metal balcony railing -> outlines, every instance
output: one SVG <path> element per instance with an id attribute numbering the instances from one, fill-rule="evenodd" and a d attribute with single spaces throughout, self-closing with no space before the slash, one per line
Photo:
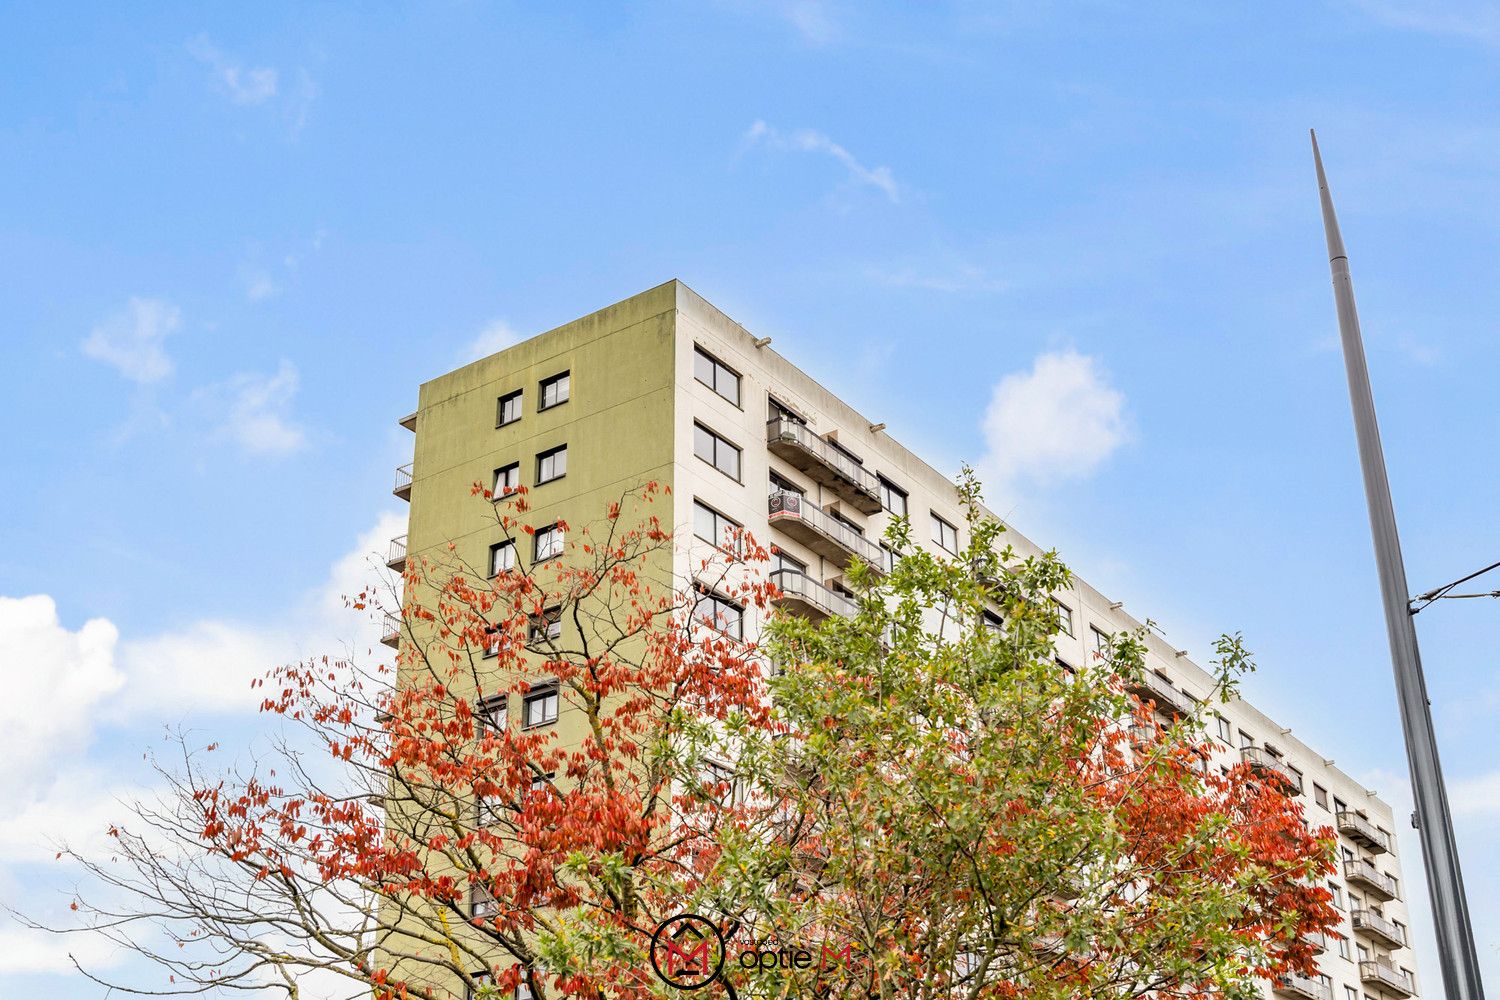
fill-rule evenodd
<path id="1" fill-rule="evenodd" d="M 770 450 L 832 490 L 862 513 L 873 514 L 881 509 L 878 477 L 802 424 L 784 417 L 776 417 L 767 422 L 767 443 Z"/>
<path id="2" fill-rule="evenodd" d="M 1241 757 L 1243 762 L 1259 773 L 1264 774 L 1273 774 L 1283 781 L 1298 795 L 1302 792 L 1302 781 L 1299 775 L 1282 760 L 1262 747 L 1247 746 L 1241 748 Z"/>
<path id="3" fill-rule="evenodd" d="M 1142 701 L 1155 701 L 1158 710 L 1178 715 L 1186 715 L 1192 713 L 1193 701 L 1189 696 L 1173 687 L 1166 679 L 1152 671 L 1146 670 L 1140 675 L 1127 681 L 1126 689 Z"/>
<path id="4" fill-rule="evenodd" d="M 1336 814 L 1336 826 L 1339 832 L 1375 853 L 1386 853 L 1390 848 L 1389 835 L 1374 826 L 1368 819 L 1353 811 L 1343 810 Z"/>
<path id="5" fill-rule="evenodd" d="M 811 611 L 822 616 L 837 615 L 849 617 L 857 613 L 857 607 L 854 602 L 802 573 L 792 570 L 777 570 L 769 574 L 768 579 L 782 592 L 776 603 L 798 610 Z"/>
<path id="6" fill-rule="evenodd" d="M 413 462 L 396 468 L 394 488 L 392 493 L 399 498 L 409 501 L 412 487 L 413 475 Z"/>
<path id="7" fill-rule="evenodd" d="M 1344 867 L 1347 880 L 1352 884 L 1363 885 L 1367 895 L 1378 897 L 1383 901 L 1388 901 L 1398 897 L 1398 884 L 1393 877 L 1382 872 L 1369 860 L 1362 858 L 1345 860 Z"/>
<path id="8" fill-rule="evenodd" d="M 386 565 L 393 570 L 403 571 L 406 565 L 407 553 L 407 535 L 402 535 L 391 540 Z"/>
<path id="9" fill-rule="evenodd" d="M 396 614 L 387 612 L 384 617 L 380 642 L 395 649 L 399 646 L 402 627 L 402 618 Z"/>
<path id="10" fill-rule="evenodd" d="M 1296 974 L 1289 974 L 1275 981 L 1272 991 L 1278 995 L 1301 998 L 1305 1000 L 1332 1000 L 1333 995 L 1331 983 Z"/>
<path id="11" fill-rule="evenodd" d="M 1351 914 L 1351 923 L 1356 933 L 1361 933 L 1378 940 L 1392 948 L 1404 947 L 1407 943 L 1403 929 L 1380 914 L 1368 909 L 1356 909 Z"/>
<path id="12" fill-rule="evenodd" d="M 1413 978 L 1402 970 L 1380 961 L 1371 960 L 1359 962 L 1360 980 L 1365 983 L 1373 983 L 1398 992 L 1405 996 L 1411 996 L 1416 992 Z"/>
<path id="13" fill-rule="evenodd" d="M 851 557 L 856 556 L 877 570 L 884 570 L 884 550 L 876 543 L 866 538 L 848 525 L 841 522 L 796 492 L 781 490 L 768 495 L 768 517 L 771 524 L 836 562 L 841 567 L 847 565 Z"/>

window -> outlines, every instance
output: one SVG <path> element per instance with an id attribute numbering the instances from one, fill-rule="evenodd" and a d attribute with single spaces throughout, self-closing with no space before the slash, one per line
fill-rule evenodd
<path id="1" fill-rule="evenodd" d="M 694 500 L 694 534 L 699 538 L 721 548 L 729 549 L 733 543 L 738 524 L 699 501 Z"/>
<path id="2" fill-rule="evenodd" d="M 1344 986 L 1345 996 L 1345 1000 L 1359 1000 L 1359 991 L 1352 987 Z"/>
<path id="3" fill-rule="evenodd" d="M 554 684 L 534 690 L 527 694 L 523 702 L 523 725 L 528 728 L 555 723 L 558 717 L 559 701 L 558 687 Z"/>
<path id="4" fill-rule="evenodd" d="M 883 476 L 878 476 L 878 485 L 880 500 L 883 507 L 892 514 L 898 516 L 906 516 L 908 512 L 908 494 Z"/>
<path id="5" fill-rule="evenodd" d="M 1053 603 L 1055 607 L 1059 622 L 1059 628 L 1061 632 L 1069 636 L 1074 636 L 1074 626 L 1072 610 L 1061 602 L 1054 599 Z"/>
<path id="6" fill-rule="evenodd" d="M 1249 748 L 1255 746 L 1255 742 L 1253 737 L 1242 730 L 1239 733 L 1239 743 L 1241 748 Z"/>
<path id="7" fill-rule="evenodd" d="M 534 561 L 542 561 L 548 559 L 560 557 L 563 553 L 565 544 L 564 531 L 560 523 L 536 530 L 534 541 L 535 545 Z"/>
<path id="8" fill-rule="evenodd" d="M 1382 836 L 1388 846 L 1391 853 L 1394 854 L 1396 850 L 1395 839 L 1391 834 L 1382 827 L 1377 826 L 1376 829 Z"/>
<path id="9" fill-rule="evenodd" d="M 489 918 L 495 916 L 498 912 L 498 904 L 490 888 L 480 882 L 475 882 L 471 887 L 470 895 L 471 915 L 475 918 Z"/>
<path id="10" fill-rule="evenodd" d="M 807 568 L 806 564 L 788 555 L 778 548 L 772 555 L 771 563 L 773 572 L 778 571 L 792 572 L 805 575 Z"/>
<path id="11" fill-rule="evenodd" d="M 858 466 L 863 466 L 863 460 L 843 446 L 836 440 L 831 437 L 824 439 L 827 445 L 854 464 Z"/>
<path id="12" fill-rule="evenodd" d="M 741 450 L 698 423 L 694 425 L 694 451 L 695 455 L 736 481 L 740 481 L 741 459 Z"/>
<path id="13" fill-rule="evenodd" d="M 501 635 L 497 627 L 490 627 L 485 630 L 482 653 L 483 657 L 494 657 L 498 655 L 499 651 Z"/>
<path id="14" fill-rule="evenodd" d="M 880 545 L 882 556 L 882 568 L 888 573 L 894 571 L 898 558 L 895 550 L 885 543 L 881 541 Z"/>
<path id="15" fill-rule="evenodd" d="M 530 784 L 530 792 L 535 793 L 544 791 L 548 789 L 554 776 L 555 772 L 546 772 L 548 773 L 534 775 Z"/>
<path id="16" fill-rule="evenodd" d="M 1303 772 L 1291 765 L 1287 765 L 1289 773 L 1292 775 L 1292 782 L 1295 794 L 1301 795 L 1305 789 L 1304 776 Z"/>
<path id="17" fill-rule="evenodd" d="M 1341 813 L 1347 811 L 1347 806 L 1343 801 L 1336 797 L 1333 798 L 1334 805 L 1334 813 Z"/>
<path id="18" fill-rule="evenodd" d="M 514 541 L 507 540 L 491 545 L 489 551 L 489 575 L 492 579 L 503 573 L 514 569 L 516 565 L 516 554 Z"/>
<path id="19" fill-rule="evenodd" d="M 541 616 L 533 617 L 528 626 L 528 638 L 531 643 L 539 643 L 554 642 L 561 637 L 561 609 L 557 607 L 545 609 Z"/>
<path id="20" fill-rule="evenodd" d="M 729 767 L 714 761 L 705 761 L 701 770 L 701 778 L 704 793 L 722 806 L 734 806 L 742 803 L 742 788 L 734 773 Z"/>
<path id="21" fill-rule="evenodd" d="M 697 380 L 737 407 L 740 406 L 740 375 L 700 348 L 695 346 L 694 365 L 694 375 Z"/>
<path id="22" fill-rule="evenodd" d="M 537 470 L 535 482 L 539 485 L 561 478 L 566 474 L 567 462 L 567 446 L 563 445 L 540 453 L 536 456 Z"/>
<path id="23" fill-rule="evenodd" d="M 1340 956 L 1345 959 L 1350 959 L 1350 954 L 1349 941 L 1347 937 L 1340 936 L 1337 941 L 1338 952 Z"/>
<path id="24" fill-rule="evenodd" d="M 801 496 L 805 495 L 805 490 L 775 471 L 771 470 L 769 474 L 769 493 L 788 492 Z"/>
<path id="25" fill-rule="evenodd" d="M 1111 655 L 1112 643 L 1110 636 L 1094 626 L 1090 626 L 1091 637 L 1093 646 L 1093 652 L 1099 656 L 1106 659 Z"/>
<path id="26" fill-rule="evenodd" d="M 799 425 L 806 425 L 806 420 L 796 412 L 774 397 L 768 397 L 769 420 L 784 420 Z"/>
<path id="27" fill-rule="evenodd" d="M 859 536 L 864 536 L 864 528 L 847 517 L 832 509 L 828 509 L 823 512 L 833 520 L 846 527 Z"/>
<path id="28" fill-rule="evenodd" d="M 481 701 L 476 708 L 476 717 L 482 734 L 497 734 L 508 728 L 508 701 L 506 696 L 501 695 L 487 698 Z"/>
<path id="29" fill-rule="evenodd" d="M 1314 783 L 1313 787 L 1314 799 L 1317 805 L 1325 810 L 1329 808 L 1328 794 L 1326 789 L 1321 786 Z"/>
<path id="30" fill-rule="evenodd" d="M 981 624 L 985 627 L 998 632 L 1003 630 L 1004 626 L 1003 619 L 997 614 L 985 608 L 982 612 Z"/>
<path id="31" fill-rule="evenodd" d="M 566 371 L 543 380 L 539 384 L 539 395 L 537 407 L 539 412 L 556 406 L 568 401 L 570 394 L 570 373 Z"/>
<path id="32" fill-rule="evenodd" d="M 492 493 L 495 498 L 499 498 L 519 488 L 520 484 L 519 476 L 520 468 L 519 462 L 515 462 L 495 470 L 494 487 Z"/>
<path id="33" fill-rule="evenodd" d="M 1224 717 L 1216 714 L 1218 732 L 1219 738 L 1229 744 L 1232 740 L 1232 730 L 1229 721 Z"/>
<path id="34" fill-rule="evenodd" d="M 931 518 L 932 540 L 942 548 L 957 555 L 958 549 L 958 536 L 957 529 L 951 524 L 933 512 Z"/>
<path id="35" fill-rule="evenodd" d="M 712 593 L 702 593 L 698 597 L 692 612 L 693 617 L 700 622 L 737 639 L 742 638 L 743 620 L 743 608 L 733 602 Z"/>
<path id="36" fill-rule="evenodd" d="M 515 422 L 521 419 L 523 394 L 522 390 L 517 390 L 499 397 L 497 405 L 497 427 L 502 427 Z"/>
<path id="37" fill-rule="evenodd" d="M 1333 881 L 1328 881 L 1327 886 L 1332 896 L 1332 902 L 1335 907 L 1341 910 L 1345 908 L 1343 893 L 1341 887 Z"/>

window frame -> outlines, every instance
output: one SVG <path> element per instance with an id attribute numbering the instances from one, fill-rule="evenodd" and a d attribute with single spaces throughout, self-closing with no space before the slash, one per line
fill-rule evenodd
<path id="1" fill-rule="evenodd" d="M 497 429 L 519 422 L 524 417 L 524 389 L 516 389 L 497 397 L 496 425 Z M 506 411 L 506 404 L 514 399 L 516 406 L 516 411 L 514 416 L 507 419 L 505 415 Z"/>
<path id="2" fill-rule="evenodd" d="M 527 645 L 545 642 L 555 642 L 561 638 L 562 611 L 560 605 L 555 605 L 544 609 L 540 616 L 533 616 L 529 619 L 527 629 Z"/>
<path id="3" fill-rule="evenodd" d="M 934 511 L 930 511 L 930 528 L 932 535 L 932 541 L 941 549 L 953 555 L 960 554 L 958 528 L 953 524 Z M 944 543 L 941 538 L 941 528 L 945 528 L 952 532 L 953 544 L 951 548 Z"/>
<path id="4" fill-rule="evenodd" d="M 690 613 L 692 621 L 738 641 L 743 641 L 746 607 L 710 589 L 699 587 L 697 596 Z M 720 611 L 722 607 L 732 608 L 735 612 L 732 631 L 720 622 Z M 698 610 L 706 605 L 714 609 L 713 619 L 705 619 Z"/>
<path id="5" fill-rule="evenodd" d="M 743 449 L 699 421 L 694 421 L 694 436 L 693 451 L 696 457 L 737 483 L 743 483 Z M 730 449 L 735 455 L 735 473 L 730 473 L 719 464 L 720 446 Z M 698 435 L 700 431 L 707 436 L 713 445 L 713 459 L 705 458 L 698 450 Z"/>
<path id="6" fill-rule="evenodd" d="M 554 681 L 534 685 L 522 696 L 521 717 L 521 730 L 530 730 L 556 724 L 560 716 L 560 686 Z M 541 704 L 545 709 L 550 700 L 551 715 L 538 721 L 531 721 L 531 709 L 534 704 Z"/>
<path id="7" fill-rule="evenodd" d="M 492 484 L 492 498 L 496 500 L 506 499 L 518 492 L 521 487 L 520 476 L 521 463 L 517 460 L 495 469 Z M 501 488 L 501 475 L 514 471 L 515 485 Z"/>
<path id="8" fill-rule="evenodd" d="M 1058 612 L 1059 628 L 1061 632 L 1071 638 L 1076 638 L 1074 615 L 1073 609 L 1055 597 L 1052 600 Z"/>
<path id="9" fill-rule="evenodd" d="M 693 536 L 726 552 L 733 552 L 735 547 L 731 545 L 732 537 L 729 529 L 738 530 L 744 526 L 698 498 L 694 497 Z M 699 530 L 698 516 L 700 510 L 714 519 L 715 532 L 721 536 L 716 540 L 705 537 Z"/>
<path id="10" fill-rule="evenodd" d="M 881 507 L 894 516 L 899 517 L 909 517 L 909 493 L 897 485 L 882 474 L 877 473 L 878 489 Z M 901 503 L 901 509 L 899 513 L 888 501 L 888 497 L 892 494 L 899 496 Z"/>
<path id="11" fill-rule="evenodd" d="M 538 563 L 561 557 L 565 553 L 566 535 L 559 521 L 552 524 L 538 529 L 533 534 L 533 562 Z M 549 538 L 556 536 L 555 552 L 550 546 L 548 551 L 544 553 L 542 549 L 542 544 L 544 537 Z"/>
<path id="12" fill-rule="evenodd" d="M 506 539 L 489 545 L 489 556 L 487 564 L 488 579 L 495 579 L 503 573 L 512 571 L 517 568 L 519 558 L 514 539 Z M 495 559 L 500 551 L 509 551 L 509 565 L 497 570 Z"/>
<path id="13" fill-rule="evenodd" d="M 482 698 L 478 703 L 474 714 L 481 731 L 499 733 L 509 730 L 509 698 L 505 693 Z M 497 719 L 501 721 L 500 725 L 495 724 Z"/>
<path id="14" fill-rule="evenodd" d="M 557 374 L 538 381 L 538 396 L 537 413 L 544 412 L 565 404 L 571 399 L 571 370 L 567 369 Z M 555 399 L 551 402 L 547 402 L 546 392 L 559 384 L 564 386 L 561 398 Z"/>
<path id="15" fill-rule="evenodd" d="M 564 443 L 537 453 L 534 483 L 538 486 L 553 482 L 565 477 L 567 473 L 567 461 L 568 443 Z M 561 456 L 561 471 L 544 478 L 543 473 L 543 463 L 550 459 L 555 470 L 558 456 Z"/>
<path id="16" fill-rule="evenodd" d="M 709 389 L 722 399 L 739 409 L 743 409 L 743 377 L 742 373 L 730 367 L 700 345 L 695 343 L 694 348 L 693 374 L 696 381 Z M 721 372 L 725 373 L 733 379 L 735 394 L 733 398 L 724 393 L 719 386 Z M 708 381 L 703 378 L 698 369 L 698 358 L 708 361 L 710 377 L 714 381 Z"/>

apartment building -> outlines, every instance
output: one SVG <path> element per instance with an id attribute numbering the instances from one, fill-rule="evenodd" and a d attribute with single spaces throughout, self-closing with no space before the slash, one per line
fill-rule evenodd
<path id="1" fill-rule="evenodd" d="M 888 558 L 879 541 L 891 515 L 909 516 L 915 540 L 954 553 L 963 545 L 964 519 L 953 482 L 779 354 L 680 282 L 671 281 L 425 383 L 417 411 L 400 422 L 416 433 L 414 462 L 397 471 L 395 494 L 410 501 L 409 534 L 392 542 L 391 566 L 403 565 L 407 552 L 439 551 L 452 543 L 471 565 L 544 557 L 561 538 L 541 530 L 521 554 L 497 544 L 495 525 L 474 515 L 471 483 L 528 487 L 534 524 L 590 522 L 628 487 L 650 479 L 671 486 L 672 516 L 679 538 L 670 572 L 684 580 L 731 523 L 778 547 L 772 571 L 788 610 L 815 616 L 847 613 L 852 607 L 842 574 L 853 557 L 878 564 Z M 1301 792 L 1312 823 L 1333 825 L 1340 833 L 1341 869 L 1328 885 L 1344 918 L 1341 941 L 1326 940 L 1319 978 L 1292 978 L 1276 986 L 1275 995 L 1303 1000 L 1403 1000 L 1417 995 L 1405 892 L 1389 805 L 1243 699 L 1217 706 L 1210 724 L 1220 768 L 1241 762 L 1285 777 Z M 1077 577 L 1070 592 L 1057 595 L 1065 629 L 1056 646 L 1062 664 L 1082 664 L 1113 633 L 1142 626 L 1119 605 Z M 1147 674 L 1138 691 L 1170 715 L 1210 696 L 1211 675 L 1150 632 Z M 524 722 L 568 726 L 567 713 L 542 691 L 540 706 L 519 706 Z M 726 603 L 716 611 L 749 636 L 759 627 L 753 613 Z M 1009 525 L 1006 538 L 1022 556 L 1043 550 Z"/>

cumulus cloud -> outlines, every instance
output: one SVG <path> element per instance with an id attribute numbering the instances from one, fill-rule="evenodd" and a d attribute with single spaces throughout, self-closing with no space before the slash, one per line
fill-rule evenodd
<path id="1" fill-rule="evenodd" d="M 1112 387 L 1098 360 L 1070 349 L 1038 355 L 1030 371 L 1008 374 L 996 384 L 982 424 L 987 451 L 978 468 L 990 486 L 1002 493 L 1026 484 L 1045 486 L 1089 476 L 1130 438 L 1123 393 Z"/>
<path id="2" fill-rule="evenodd" d="M 516 330 L 503 320 L 495 320 L 487 325 L 471 340 L 466 344 L 460 353 L 461 360 L 466 363 L 486 357 L 518 343 L 522 338 Z"/>
<path id="3" fill-rule="evenodd" d="M 299 374 L 294 364 L 282 359 L 275 374 L 241 373 L 221 383 L 200 389 L 194 394 L 196 401 L 205 408 L 225 415 L 217 430 L 219 436 L 234 441 L 246 454 L 262 456 L 281 456 L 301 450 L 307 443 L 307 433 L 294 421 L 291 410 L 299 385 Z"/>
<path id="4" fill-rule="evenodd" d="M 879 189 L 893 204 L 901 201 L 902 189 L 887 166 L 867 167 L 845 148 L 823 133 L 807 128 L 784 134 L 762 120 L 756 120 L 745 134 L 742 141 L 745 147 L 762 146 L 769 149 L 815 153 L 828 156 L 843 166 L 852 181 Z"/>
<path id="5" fill-rule="evenodd" d="M 170 303 L 158 299 L 132 298 L 126 307 L 93 328 L 80 347 L 85 355 L 115 367 L 125 378 L 142 384 L 160 381 L 172 373 L 173 365 L 164 350 L 164 339 L 180 325 L 180 311 Z"/>
<path id="6" fill-rule="evenodd" d="M 250 106 L 263 104 L 277 95 L 279 75 L 276 69 L 269 67 L 247 67 L 238 60 L 225 54 L 205 36 L 200 36 L 188 43 L 188 50 L 191 55 L 212 70 L 216 82 L 234 103 Z"/>

